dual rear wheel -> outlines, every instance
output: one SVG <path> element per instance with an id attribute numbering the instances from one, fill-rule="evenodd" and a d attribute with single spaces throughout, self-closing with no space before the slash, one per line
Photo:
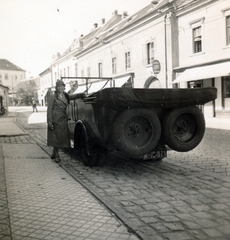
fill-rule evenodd
<path id="1" fill-rule="evenodd" d="M 131 157 L 139 157 L 153 150 L 157 145 L 160 139 L 163 139 L 163 143 L 172 149 L 179 152 L 185 152 L 194 149 L 201 141 L 204 135 L 205 129 L 205 122 L 203 114 L 198 107 L 194 106 L 189 107 L 177 108 L 172 110 L 166 115 L 164 120 L 161 125 L 160 121 L 156 113 L 151 109 L 129 109 L 122 112 L 115 120 L 113 126 L 113 141 L 119 151 L 120 151 Z"/>
<path id="2" fill-rule="evenodd" d="M 115 119 L 112 126 L 111 138 L 113 143 L 118 150 L 127 157 L 138 158 L 154 150 L 154 149 L 158 144 L 161 139 L 164 145 L 168 145 L 172 149 L 179 152 L 185 152 L 194 149 L 201 141 L 204 135 L 205 129 L 205 122 L 204 117 L 200 109 L 195 106 L 178 108 L 172 110 L 166 115 L 161 125 L 161 123 L 157 114 L 151 109 L 128 109 L 120 113 Z M 88 166 L 94 166 L 100 161 L 105 161 L 105 153 L 92 154 L 90 142 L 86 135 L 82 133 L 80 139 L 81 156 L 84 164 Z"/>

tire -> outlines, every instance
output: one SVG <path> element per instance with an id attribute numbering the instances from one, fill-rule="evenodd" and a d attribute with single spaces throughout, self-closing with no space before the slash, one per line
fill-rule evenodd
<path id="1" fill-rule="evenodd" d="M 201 111 L 195 106 L 190 106 L 192 107 L 187 107 L 175 109 L 166 116 L 163 126 L 164 135 L 167 145 L 172 149 L 179 152 L 185 152 L 189 151 L 193 149 L 200 143 L 203 138 L 205 130 L 205 122 L 204 117 Z"/>
<path id="2" fill-rule="evenodd" d="M 85 134 L 82 130 L 80 137 L 80 145 L 81 157 L 82 161 L 85 166 L 93 167 L 96 163 L 97 159 L 97 154 L 91 154 L 87 148 L 87 144 L 86 143 L 87 139 Z"/>
<path id="3" fill-rule="evenodd" d="M 134 157 L 139 157 L 150 151 L 154 149 L 158 142 L 160 138 L 161 134 L 161 125 L 158 117 L 153 110 L 145 109 L 127 109 L 117 116 L 114 121 L 113 126 L 112 132 L 113 142 L 118 150 L 127 156 Z"/>

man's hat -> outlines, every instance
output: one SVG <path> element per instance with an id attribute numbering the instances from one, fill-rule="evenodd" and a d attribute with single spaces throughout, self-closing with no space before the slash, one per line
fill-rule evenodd
<path id="1" fill-rule="evenodd" d="M 61 85 L 65 86 L 65 83 L 61 80 L 57 80 L 56 85 L 57 86 Z"/>

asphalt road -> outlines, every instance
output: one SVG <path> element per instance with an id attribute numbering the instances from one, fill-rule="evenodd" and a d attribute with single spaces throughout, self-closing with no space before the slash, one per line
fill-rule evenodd
<path id="1" fill-rule="evenodd" d="M 109 207 L 123 222 L 129 226 L 130 230 L 137 232 L 141 239 L 148 240 L 148 239 L 155 240 L 165 239 L 174 240 L 197 239 L 230 240 L 230 169 L 229 165 L 230 149 L 229 143 L 230 135 L 230 130 L 212 129 L 207 127 L 204 139 L 196 149 L 187 153 L 178 153 L 174 151 L 168 152 L 168 157 L 160 161 L 154 161 L 138 162 L 123 158 L 117 154 L 109 154 L 107 161 L 103 166 L 90 168 L 83 165 L 79 157 L 74 155 L 71 151 L 61 153 L 62 160 L 61 165 L 67 171 L 78 181 L 94 194 L 97 198 Z M 51 148 L 46 146 L 46 122 L 27 121 L 32 118 L 37 119 L 28 112 L 18 113 L 17 122 L 29 135 L 31 139 L 36 142 L 47 152 L 51 155 Z M 5 137 L 5 141 L 11 141 L 13 140 Z"/>

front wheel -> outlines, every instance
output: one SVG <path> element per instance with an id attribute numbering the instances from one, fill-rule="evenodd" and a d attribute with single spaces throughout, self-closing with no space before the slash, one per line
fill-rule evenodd
<path id="1" fill-rule="evenodd" d="M 204 117 L 201 111 L 195 106 L 190 106 L 192 107 L 187 107 L 175 109 L 170 112 L 166 117 L 163 125 L 164 131 L 164 136 L 167 143 L 170 148 L 176 151 L 180 152 L 184 152 L 189 151 L 195 148 L 201 141 L 204 135 L 205 129 L 205 122 Z"/>

